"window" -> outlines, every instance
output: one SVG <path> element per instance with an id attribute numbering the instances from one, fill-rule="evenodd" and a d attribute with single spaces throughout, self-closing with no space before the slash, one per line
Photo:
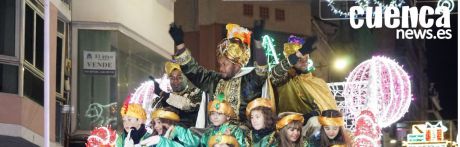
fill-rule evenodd
<path id="1" fill-rule="evenodd" d="M 269 17 L 269 8 L 267 7 L 260 7 L 260 17 L 264 19 L 268 19 Z"/>
<path id="2" fill-rule="evenodd" d="M 36 75 L 30 71 L 28 70 L 24 70 L 24 96 L 25 96 L 31 99 L 41 105 L 43 105 L 44 91 L 44 82 L 42 78 L 38 78 L 41 76 Z"/>
<path id="3" fill-rule="evenodd" d="M 15 56 L 15 39 L 14 41 L 15 35 L 15 5 L 15 0 L 5 0 L 7 1 L 2 0 L 1 2 L 0 0 L 0 20 L 2 20 L 2 22 L 0 22 L 0 55 Z"/>
<path id="4" fill-rule="evenodd" d="M 18 84 L 19 58 L 17 54 L 16 43 L 16 28 L 16 16 L 17 12 L 16 5 L 16 0 L 2 0 L 0 3 L 0 21 L 0 38 L 0 92 L 12 93 L 18 94 Z"/>
<path id="5" fill-rule="evenodd" d="M 275 9 L 275 19 L 279 21 L 284 21 L 285 19 L 285 11 L 281 9 Z"/>
<path id="6" fill-rule="evenodd" d="M 30 6 L 26 4 L 25 28 L 25 36 L 24 34 L 25 40 L 25 60 L 38 69 L 42 72 L 43 72 L 43 66 L 44 62 L 43 58 L 44 48 L 44 21 L 42 17 Z"/>
<path id="7" fill-rule="evenodd" d="M 253 16 L 253 5 L 249 4 L 244 4 L 243 7 L 243 15 L 246 16 Z"/>
<path id="8" fill-rule="evenodd" d="M 56 92 L 58 97 L 62 98 L 62 100 L 64 100 L 63 95 L 63 83 L 64 79 L 63 72 L 65 53 L 65 43 L 67 38 L 65 32 L 65 27 L 66 23 L 60 20 L 58 20 L 57 27 L 57 31 L 56 50 L 56 66 L 55 64 L 56 70 Z"/>
<path id="9" fill-rule="evenodd" d="M 98 30 L 92 30 L 78 29 L 78 69 L 75 69 L 78 71 L 77 110 L 77 130 L 90 130 L 97 126 L 112 125 L 113 128 L 117 128 L 117 124 L 120 124 L 121 120 L 119 117 L 119 108 L 123 105 L 123 101 L 128 94 L 134 91 L 143 82 L 147 80 L 149 75 L 153 75 L 158 78 L 162 75 L 161 70 L 156 70 L 162 67 L 166 59 L 159 54 L 130 37 L 118 31 Z M 85 51 L 112 52 L 116 52 L 116 70 L 114 75 L 104 75 L 84 72 L 83 68 Z"/>
<path id="10" fill-rule="evenodd" d="M 38 4 L 34 4 L 27 2 L 25 6 L 25 14 L 24 49 L 24 83 L 23 92 L 25 96 L 33 100 L 43 106 L 44 76 L 43 70 L 44 66 L 44 20 L 42 16 L 43 14 L 40 10 L 44 8 Z"/>
<path id="11" fill-rule="evenodd" d="M 18 88 L 17 90 L 18 84 L 18 66 L 14 65 L 2 64 L 0 64 L 0 92 L 13 93 L 18 93 Z"/>

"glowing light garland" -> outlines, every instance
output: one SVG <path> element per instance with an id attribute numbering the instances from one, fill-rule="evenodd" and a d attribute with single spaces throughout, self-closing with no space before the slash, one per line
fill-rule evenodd
<path id="1" fill-rule="evenodd" d="M 387 7 L 400 7 L 404 4 L 404 0 L 392 0 L 387 4 L 382 3 L 380 0 L 356 0 L 355 3 L 362 8 L 365 9 L 372 6 L 371 4 L 376 5 L 382 7 L 383 12 Z M 328 5 L 333 13 L 344 17 L 349 17 L 349 12 L 347 11 L 342 10 L 338 9 L 335 5 L 336 5 L 335 0 L 327 0 L 328 4 Z"/>
<path id="2" fill-rule="evenodd" d="M 438 0 L 437 7 L 441 7 L 443 6 L 448 8 L 451 13 L 455 7 L 455 3 L 454 0 Z"/>
<path id="3" fill-rule="evenodd" d="M 85 113 L 85 117 L 91 120 L 91 124 L 97 126 L 105 126 L 111 124 L 115 124 L 117 119 L 116 116 L 117 113 L 116 112 L 117 103 L 115 102 L 105 105 L 97 103 L 93 103 L 88 106 L 88 108 Z"/>
<path id="4" fill-rule="evenodd" d="M 269 71 L 271 71 L 272 67 L 273 67 L 279 63 L 279 59 L 278 56 L 279 56 L 276 52 L 275 47 L 274 43 L 273 45 L 274 40 L 273 38 L 267 35 L 264 35 L 262 38 L 262 45 L 264 49 L 265 54 L 267 58 L 267 64 L 269 68 Z"/>
<path id="5" fill-rule="evenodd" d="M 411 88 L 409 76 L 395 61 L 385 57 L 373 57 L 372 59 L 365 61 L 352 71 L 347 78 L 347 83 L 366 81 L 368 82 L 368 86 L 363 86 L 359 84 L 355 84 L 345 85 L 343 93 L 345 100 L 346 106 L 365 106 L 363 107 L 350 107 L 350 112 L 359 114 L 363 109 L 369 107 L 378 119 L 377 121 L 380 127 L 387 127 L 401 118 L 408 110 L 411 100 Z"/>
<path id="6" fill-rule="evenodd" d="M 376 121 L 376 119 L 374 115 L 371 111 L 367 110 L 366 110 L 361 111 L 361 112 L 356 120 L 356 129 L 354 133 L 355 138 L 354 139 L 354 146 L 370 146 L 375 147 L 380 146 L 381 129 L 378 125 Z"/>
<path id="7" fill-rule="evenodd" d="M 111 126 L 107 126 L 109 127 L 96 127 L 93 131 L 92 129 L 91 134 L 87 139 L 87 143 L 85 143 L 86 147 L 111 147 L 115 146 L 117 135 L 115 130 L 112 129 Z"/>

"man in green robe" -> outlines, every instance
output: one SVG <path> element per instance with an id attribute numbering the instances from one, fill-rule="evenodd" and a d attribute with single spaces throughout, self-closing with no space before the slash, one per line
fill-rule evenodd
<path id="1" fill-rule="evenodd" d="M 243 68 L 248 63 L 250 56 L 250 31 L 235 24 L 229 24 L 226 26 L 227 30 L 227 37 L 218 46 L 217 57 L 218 55 L 219 72 L 206 69 L 198 64 L 196 60 L 192 57 L 190 52 L 187 50 L 183 41 L 183 31 L 179 27 L 172 25 L 169 32 L 175 43 L 177 50 L 176 54 L 174 58 L 181 67 L 183 74 L 195 85 L 200 89 L 208 93 L 213 97 L 220 93 L 224 93 L 227 102 L 229 102 L 237 115 L 239 121 L 246 122 L 246 117 L 244 112 L 248 103 L 256 98 L 261 97 L 263 85 L 267 78 L 266 58 L 263 52 L 260 41 L 263 28 L 263 22 L 255 25 L 253 34 L 255 58 L 256 62 L 254 67 Z M 287 69 L 293 66 L 298 59 L 295 54 L 284 60 L 273 68 L 278 69 L 276 75 L 283 75 L 288 71 L 283 69 Z M 303 50 L 299 50 L 301 55 Z"/>

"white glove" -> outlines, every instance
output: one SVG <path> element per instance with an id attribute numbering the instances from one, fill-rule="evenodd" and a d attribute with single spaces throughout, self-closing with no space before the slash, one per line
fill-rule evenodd
<path id="1" fill-rule="evenodd" d="M 173 130 L 175 127 L 176 126 L 172 125 L 171 126 L 170 125 L 168 129 L 165 134 L 166 135 L 162 135 L 165 137 L 169 139 L 171 139 L 170 136 L 171 138 L 171 134 Z"/>
<path id="2" fill-rule="evenodd" d="M 130 134 L 131 130 L 126 134 L 128 134 L 124 141 L 124 147 L 134 147 L 134 143 L 132 139 L 131 138 Z"/>
<path id="3" fill-rule="evenodd" d="M 161 136 L 156 135 L 154 136 L 152 136 L 148 138 L 141 141 L 140 144 L 141 145 L 150 146 L 155 145 L 159 143 L 161 138 L 159 137 Z"/>

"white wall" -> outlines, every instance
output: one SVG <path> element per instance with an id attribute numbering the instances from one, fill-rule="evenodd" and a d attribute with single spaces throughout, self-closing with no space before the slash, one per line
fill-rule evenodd
<path id="1" fill-rule="evenodd" d="M 172 54 L 174 47 L 173 42 L 168 33 L 169 24 L 174 21 L 174 0 L 132 0 L 128 1 L 124 0 L 76 0 L 72 2 L 72 21 L 77 22 L 96 22 L 115 23 L 119 23 L 138 34 L 142 37 L 164 50 Z"/>

